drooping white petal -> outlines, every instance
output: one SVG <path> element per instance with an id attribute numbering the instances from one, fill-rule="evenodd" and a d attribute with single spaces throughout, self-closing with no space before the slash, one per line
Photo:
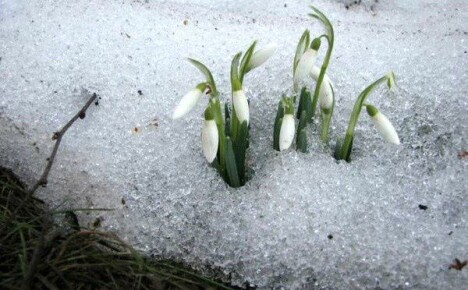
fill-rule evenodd
<path id="1" fill-rule="evenodd" d="M 251 61 L 250 59 L 249 70 L 250 70 L 254 69 L 260 66 L 268 60 L 275 52 L 277 48 L 277 44 L 275 43 L 271 43 L 269 44 L 263 48 L 255 52 L 252 56 Z"/>
<path id="2" fill-rule="evenodd" d="M 295 131 L 295 122 L 294 118 L 292 114 L 285 114 L 283 118 L 280 130 L 279 143 L 279 147 L 280 151 L 286 150 L 287 149 L 291 146 L 294 139 Z"/>
<path id="3" fill-rule="evenodd" d="M 296 85 L 302 81 L 308 76 L 311 74 L 317 55 L 317 51 L 309 48 L 301 57 L 296 68 L 294 76 L 294 82 Z"/>
<path id="4" fill-rule="evenodd" d="M 203 93 L 200 89 L 196 88 L 188 92 L 181 100 L 175 109 L 172 116 L 173 119 L 177 119 L 183 116 L 192 110 L 199 100 Z"/>
<path id="5" fill-rule="evenodd" d="M 383 115 L 380 111 L 372 117 L 371 118 L 374 124 L 379 132 L 384 138 L 387 141 L 394 144 L 399 145 L 400 141 L 395 129 L 391 123 L 385 115 Z"/>
<path id="6" fill-rule="evenodd" d="M 249 107 L 247 99 L 243 90 L 242 89 L 237 91 L 233 92 L 233 103 L 236 114 L 241 124 L 245 121 L 246 121 L 248 125 L 249 121 Z"/>
<path id="7" fill-rule="evenodd" d="M 327 74 L 325 74 L 320 88 L 319 100 L 321 109 L 330 109 L 333 105 L 333 97 L 332 84 L 330 79 Z M 319 77 L 321 69 L 319 67 L 315 66 L 314 66 L 312 70 L 312 77 L 317 81 Z"/>
<path id="8" fill-rule="evenodd" d="M 218 129 L 214 120 L 205 120 L 202 129 L 202 149 L 205 157 L 211 164 L 216 157 L 218 149 L 219 141 Z"/>

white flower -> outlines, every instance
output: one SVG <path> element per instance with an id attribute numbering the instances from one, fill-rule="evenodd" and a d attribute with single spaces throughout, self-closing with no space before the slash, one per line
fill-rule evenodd
<path id="1" fill-rule="evenodd" d="M 279 147 L 280 151 L 286 150 L 287 149 L 291 146 L 294 139 L 295 131 L 295 122 L 294 118 L 292 114 L 285 114 L 282 120 L 279 139 Z"/>
<path id="2" fill-rule="evenodd" d="M 320 106 L 322 110 L 331 109 L 333 105 L 333 97 L 332 84 L 327 74 L 325 74 L 321 85 L 320 90 L 319 96 Z M 312 70 L 312 77 L 317 81 L 318 79 L 320 74 L 321 68 L 314 66 Z"/>
<path id="3" fill-rule="evenodd" d="M 175 109 L 172 116 L 173 119 L 177 119 L 183 116 L 189 112 L 193 109 L 200 99 L 203 93 L 206 88 L 206 84 L 200 84 L 194 89 L 193 89 L 186 94 L 181 100 Z"/>
<path id="4" fill-rule="evenodd" d="M 215 121 L 213 119 L 209 120 L 205 120 L 203 125 L 202 132 L 202 149 L 205 156 L 209 163 L 213 162 L 216 157 L 218 149 L 219 142 L 219 138 L 217 126 Z"/>
<path id="5" fill-rule="evenodd" d="M 269 44 L 263 48 L 255 52 L 250 59 L 249 67 L 248 71 L 256 68 L 260 66 L 268 60 L 275 52 L 277 48 L 277 44 L 275 43 L 271 43 Z"/>
<path id="6" fill-rule="evenodd" d="M 299 61 L 294 74 L 294 83 L 296 87 L 299 82 L 300 82 L 304 80 L 305 78 L 311 74 L 317 55 L 317 50 L 315 50 L 311 48 L 310 48 L 304 52 Z"/>
<path id="7" fill-rule="evenodd" d="M 241 124 L 245 121 L 246 121 L 248 125 L 249 121 L 249 107 L 247 99 L 243 90 L 241 88 L 240 90 L 233 92 L 233 105 L 237 116 L 239 121 Z"/>
<path id="8" fill-rule="evenodd" d="M 400 141 L 395 129 L 391 123 L 385 115 L 384 115 L 373 106 L 369 105 L 366 106 L 368 114 L 371 116 L 371 119 L 379 132 L 382 135 L 385 140 L 391 143 L 398 145 L 400 144 Z"/>

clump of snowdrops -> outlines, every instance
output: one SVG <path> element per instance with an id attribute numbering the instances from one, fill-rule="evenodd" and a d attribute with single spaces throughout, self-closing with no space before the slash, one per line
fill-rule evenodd
<path id="1" fill-rule="evenodd" d="M 335 92 L 333 84 L 326 72 L 332 55 L 334 44 L 334 29 L 328 18 L 319 10 L 312 6 L 313 13 L 308 15 L 318 20 L 324 28 L 325 32 L 312 40 L 309 30 L 305 30 L 298 43 L 293 63 L 293 93 L 290 97 L 283 95 L 279 102 L 273 130 L 273 147 L 280 152 L 291 147 L 295 141 L 297 151 L 308 152 L 308 125 L 315 122 L 317 107 L 320 111 L 320 138 L 324 143 L 329 143 L 329 133 L 335 106 Z M 365 108 L 379 132 L 381 133 L 385 140 L 395 144 L 400 144 L 398 136 L 392 124 L 374 105 L 366 102 L 369 95 L 382 83 L 386 83 L 391 90 L 395 85 L 395 73 L 390 72 L 367 87 L 358 97 L 354 106 L 344 140 L 337 140 L 335 148 L 335 158 L 345 160 L 349 162 L 354 139 L 354 131 L 362 109 Z M 316 65 L 317 56 L 324 40 L 328 46 L 321 66 Z M 313 95 L 306 83 L 311 78 L 316 82 Z"/>
<path id="2" fill-rule="evenodd" d="M 248 171 L 246 167 L 246 156 L 249 145 L 249 127 L 250 115 L 249 104 L 244 87 L 244 79 L 247 74 L 267 61 L 276 50 L 276 44 L 269 44 L 264 48 L 256 51 L 256 42 L 255 40 L 245 53 L 240 52 L 235 55 L 231 64 L 231 102 L 224 105 L 224 115 L 219 92 L 218 92 L 212 73 L 203 63 L 193 59 L 188 60 L 203 73 L 206 80 L 200 83 L 183 97 L 173 113 L 173 118 L 177 119 L 190 112 L 204 95 L 208 95 L 208 100 L 204 114 L 204 121 L 202 127 L 202 150 L 208 162 L 212 164 L 227 183 L 233 187 L 239 187 L 245 184 L 248 179 Z"/>
<path id="3" fill-rule="evenodd" d="M 173 118 L 177 119 L 190 112 L 205 94 L 209 97 L 204 114 L 201 137 L 203 154 L 230 186 L 239 187 L 245 184 L 249 177 L 246 165 L 246 156 L 249 145 L 249 125 L 250 115 L 249 104 L 243 84 L 245 76 L 251 71 L 266 62 L 276 50 L 276 44 L 269 44 L 264 48 L 256 51 L 256 41 L 255 40 L 245 53 L 240 52 L 235 55 L 231 64 L 231 102 L 224 105 L 224 109 L 211 71 L 202 63 L 193 59 L 188 60 L 201 71 L 205 79 L 183 97 L 173 113 Z M 320 110 L 320 139 L 327 144 L 335 106 L 335 90 L 327 71 L 332 55 L 334 44 L 334 30 L 330 20 L 320 11 L 311 5 L 312 12 L 309 16 L 319 21 L 324 28 L 324 33 L 313 39 L 309 30 L 305 30 L 298 43 L 293 62 L 293 93 L 289 96 L 283 95 L 279 102 L 273 130 L 273 146 L 275 150 L 281 151 L 289 149 L 295 142 L 297 151 L 308 152 L 308 138 L 309 124 L 315 123 L 317 110 Z M 350 157 L 354 140 L 354 132 L 363 107 L 385 140 L 395 144 L 400 144 L 399 138 L 391 122 L 373 105 L 367 102 L 367 98 L 380 84 L 386 83 L 391 90 L 395 85 L 395 76 L 393 72 L 389 72 L 362 91 L 355 103 L 344 139 L 336 142 L 334 157 L 338 160 L 352 161 Z M 318 53 L 325 42 L 327 49 L 321 65 L 316 64 Z M 306 82 L 312 78 L 315 82 L 315 86 L 312 94 Z"/>

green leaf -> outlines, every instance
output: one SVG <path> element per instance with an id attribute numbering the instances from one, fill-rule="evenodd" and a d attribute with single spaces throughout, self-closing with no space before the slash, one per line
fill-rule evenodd
<path id="1" fill-rule="evenodd" d="M 242 52 L 238 52 L 234 57 L 231 64 L 231 80 L 232 90 L 233 92 L 236 91 L 240 90 L 242 87 L 241 80 L 240 82 L 239 75 L 239 63 Z"/>
<path id="2" fill-rule="evenodd" d="M 224 106 L 225 112 L 225 132 L 226 136 L 231 136 L 231 123 L 230 112 L 229 107 L 227 103 L 225 103 L 225 108 Z"/>
<path id="3" fill-rule="evenodd" d="M 307 146 L 308 148 L 306 130 L 308 122 L 307 121 L 307 114 L 305 110 L 304 109 L 300 115 L 299 123 L 298 125 L 296 139 L 297 149 L 304 153 L 307 152 Z"/>
<path id="4" fill-rule="evenodd" d="M 342 139 L 338 139 L 336 142 L 334 152 L 334 157 L 336 160 L 340 160 L 341 158 L 341 149 L 343 141 Z"/>
<path id="5" fill-rule="evenodd" d="M 307 48 L 309 47 L 310 43 L 310 34 L 309 30 L 305 30 L 301 37 L 299 41 L 296 49 L 296 53 L 294 58 L 293 69 L 293 74 L 294 74 L 300 59 Z"/>
<path id="6" fill-rule="evenodd" d="M 249 68 L 250 60 L 254 52 L 254 51 L 256 44 L 257 41 L 254 41 L 250 47 L 248 49 L 242 58 L 239 70 L 239 79 L 242 85 L 244 77 L 249 71 Z"/>
<path id="7" fill-rule="evenodd" d="M 303 129 L 299 131 L 297 137 L 297 150 L 301 151 L 299 152 L 307 153 L 308 149 L 307 138 L 307 134 L 305 129 Z"/>
<path id="8" fill-rule="evenodd" d="M 306 121 L 310 122 L 312 114 L 313 107 L 312 104 L 312 96 L 310 91 L 308 90 L 306 90 L 304 97 L 303 110 L 307 111 L 306 112 Z"/>
<path id="9" fill-rule="evenodd" d="M 308 123 L 307 120 L 307 115 L 305 110 L 304 109 L 300 115 L 301 117 L 300 116 L 298 127 L 298 131 L 306 128 Z"/>
<path id="10" fill-rule="evenodd" d="M 246 151 L 248 147 L 249 143 L 249 130 L 248 125 L 245 120 L 241 125 L 238 132 L 238 137 L 234 145 L 234 153 L 235 153 L 239 179 L 241 184 L 245 184 L 245 169 Z"/>
<path id="11" fill-rule="evenodd" d="M 282 119 L 284 116 L 284 107 L 283 100 L 280 100 L 278 106 L 277 112 L 274 125 L 273 140 L 273 148 L 278 151 L 280 150 L 279 145 L 279 139 L 280 131 L 282 123 Z"/>
<path id="12" fill-rule="evenodd" d="M 211 93 L 213 96 L 217 96 L 219 94 L 218 93 L 214 79 L 212 74 L 208 68 L 205 65 L 198 61 L 194 59 L 188 58 L 188 61 L 193 64 L 196 68 L 200 70 L 205 77 L 211 88 Z"/>
<path id="13" fill-rule="evenodd" d="M 350 158 L 352 150 L 354 139 L 354 135 L 353 138 L 352 137 L 351 142 L 345 158 L 345 159 L 347 162 L 351 162 L 351 158 Z"/>
<path id="14" fill-rule="evenodd" d="M 301 117 L 301 113 L 302 115 L 303 110 L 306 110 L 305 101 L 306 103 L 305 97 L 306 99 L 306 94 L 308 91 L 306 87 L 303 87 L 301 90 L 299 97 L 299 101 L 296 117 L 298 119 L 302 118 Z M 309 94 L 310 95 L 310 91 Z M 308 97 L 310 98 L 310 96 Z"/>
<path id="15" fill-rule="evenodd" d="M 226 166 L 227 174 L 229 178 L 229 180 L 228 184 L 233 187 L 239 187 L 241 186 L 238 174 L 235 155 L 233 149 L 233 145 L 231 139 L 228 137 L 226 137 Z"/>

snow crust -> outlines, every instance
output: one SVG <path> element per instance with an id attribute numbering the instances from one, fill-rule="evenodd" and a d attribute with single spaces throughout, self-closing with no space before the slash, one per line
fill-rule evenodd
<path id="1" fill-rule="evenodd" d="M 280 153 L 272 151 L 272 130 L 277 100 L 292 89 L 292 62 L 297 41 L 304 29 L 309 28 L 313 35 L 320 35 L 321 27 L 309 18 L 306 1 L 219 1 L 72 1 L 0 0 L 0 161 L 31 183 L 39 176 L 52 147 L 51 134 L 63 125 L 87 101 L 83 89 L 100 94 L 99 105 L 91 107 L 85 119 L 75 124 L 64 138 L 48 184 L 39 194 L 53 206 L 76 208 L 113 208 L 111 212 L 81 213 L 80 220 L 89 222 L 101 216 L 105 228 L 117 231 L 119 235 L 149 255 L 180 260 L 200 269 L 215 268 L 232 277 L 233 285 L 281 289 L 461 289 L 468 284 L 468 270 L 448 269 L 454 258 L 467 259 L 468 159 L 461 156 L 467 151 L 468 119 L 468 64 L 467 43 L 468 1 L 362 1 L 362 5 L 345 6 L 353 1 L 312 1 L 330 18 L 335 28 L 335 49 L 328 73 L 334 84 L 337 97 L 331 140 L 343 138 L 355 98 L 368 84 L 391 70 L 395 71 L 399 88 L 396 92 L 378 91 L 368 99 L 394 123 L 402 143 L 399 147 L 383 142 L 364 111 L 358 124 L 351 163 L 334 161 L 330 148 L 321 144 L 315 130 L 310 129 L 312 146 L 308 155 L 292 150 Z M 225 100 L 229 100 L 229 68 L 232 55 L 247 48 L 253 39 L 259 39 L 259 48 L 271 42 L 279 43 L 277 53 L 262 67 L 248 75 L 246 81 L 251 108 L 251 143 L 249 159 L 254 175 L 244 188 L 233 189 L 226 186 L 214 169 L 207 166 L 200 147 L 203 105 L 181 120 L 171 121 L 172 111 L 178 100 L 204 78 L 183 58 L 192 57 L 205 63 L 212 71 Z"/>

